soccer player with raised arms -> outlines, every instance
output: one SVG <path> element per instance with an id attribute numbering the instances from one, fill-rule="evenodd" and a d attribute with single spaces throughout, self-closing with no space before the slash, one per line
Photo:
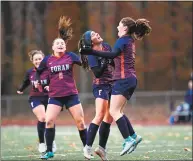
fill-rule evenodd
<path id="1" fill-rule="evenodd" d="M 52 48 L 53 52 L 52 54 L 44 58 L 37 70 L 37 74 L 36 77 L 39 81 L 39 77 L 44 70 L 49 70 L 49 77 L 50 81 L 49 88 L 49 98 L 48 105 L 46 113 L 46 135 L 47 149 L 45 155 L 42 156 L 41 159 L 48 159 L 54 157 L 54 154 L 52 150 L 52 141 L 53 143 L 55 133 L 54 124 L 60 112 L 63 108 L 64 105 L 72 116 L 75 121 L 77 127 L 84 147 L 86 144 L 87 129 L 84 120 L 84 115 L 81 103 L 80 102 L 74 78 L 73 71 L 74 64 L 81 65 L 81 61 L 79 57 L 75 53 L 66 51 L 66 45 L 67 41 L 71 39 L 72 36 L 71 20 L 61 15 L 59 22 L 59 36 L 53 42 Z M 40 85 L 36 85 L 36 89 L 37 87 Z"/>

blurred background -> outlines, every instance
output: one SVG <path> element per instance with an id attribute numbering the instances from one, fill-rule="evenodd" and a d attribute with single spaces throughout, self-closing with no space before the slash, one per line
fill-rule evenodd
<path id="1" fill-rule="evenodd" d="M 25 2 L 14 2 L 9 1 L 5 2 L 1 2 L 1 111 L 3 120 L 5 124 L 9 122 L 13 123 L 17 120 L 24 117 L 28 118 L 25 122 L 29 121 L 33 123 L 35 119 L 27 102 L 29 89 L 25 91 L 23 96 L 16 95 L 17 89 L 23 79 L 25 72 L 32 66 L 27 54 L 30 50 L 35 49 L 41 50 L 47 55 L 51 53 L 52 42 L 57 36 L 58 19 L 62 15 L 68 16 L 72 19 L 73 37 L 68 43 L 67 50 L 77 52 L 77 44 L 82 34 L 87 30 L 93 30 L 99 33 L 104 40 L 113 46 L 117 38 L 117 27 L 120 20 L 124 17 L 128 16 L 135 19 L 142 18 L 148 19 L 152 28 L 152 33 L 147 37 L 141 41 L 136 41 L 136 68 L 138 80 L 138 87 L 128 104 L 128 108 L 126 108 L 126 112 L 134 123 L 138 121 L 151 123 L 156 121 L 161 122 L 166 122 L 171 112 L 180 102 L 184 101 L 184 97 L 185 93 L 188 88 L 188 83 L 192 70 L 192 2 L 68 2 L 58 2 L 54 1 L 44 2 L 35 2 L 31 1 Z M 86 119 L 91 120 L 94 115 L 94 99 L 92 93 L 92 74 L 84 71 L 80 67 L 76 67 L 75 72 L 75 77 L 81 100 L 85 113 Z M 72 120 L 66 111 L 61 113 Z"/>

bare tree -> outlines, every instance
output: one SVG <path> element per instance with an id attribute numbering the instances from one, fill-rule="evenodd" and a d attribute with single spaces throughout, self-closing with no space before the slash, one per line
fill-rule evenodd
<path id="1" fill-rule="evenodd" d="M 46 54 L 48 51 L 48 47 L 46 33 L 46 29 L 45 18 L 47 14 L 48 10 L 48 6 L 49 2 L 42 2 L 38 1 L 40 2 L 30 2 L 30 11 L 31 15 L 30 19 L 32 20 L 32 23 L 35 27 L 35 40 L 39 49 L 43 50 Z"/>
<path id="2" fill-rule="evenodd" d="M 12 21 L 12 12 L 10 4 L 12 2 L 7 1 L 7 2 L 4 1 L 0 4 L 2 4 L 1 9 L 3 26 L 4 27 L 4 31 L 2 44 L 4 45 L 4 55 L 5 53 L 8 58 L 8 61 L 5 62 L 2 69 L 7 70 L 2 72 L 2 80 L 1 85 L 2 89 L 1 89 L 2 94 L 10 94 L 12 91 L 12 68 L 12 54 L 13 48 L 12 33 L 13 25 L 11 19 Z"/>

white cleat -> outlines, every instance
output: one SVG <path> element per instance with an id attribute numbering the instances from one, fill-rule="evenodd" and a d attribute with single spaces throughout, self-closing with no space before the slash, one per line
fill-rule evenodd
<path id="1" fill-rule="evenodd" d="M 136 138 L 134 138 L 136 142 L 136 144 L 135 144 L 131 147 L 127 153 L 128 154 L 132 153 L 136 148 L 138 144 L 142 141 L 142 137 L 140 135 L 136 135 Z"/>
<path id="2" fill-rule="evenodd" d="M 136 143 L 135 139 L 133 139 L 133 138 L 129 136 L 126 140 L 125 138 L 125 141 L 123 145 L 123 149 L 120 154 L 120 156 L 122 156 L 128 152 L 132 146 L 134 146 Z"/>
<path id="3" fill-rule="evenodd" d="M 40 153 L 44 153 L 46 150 L 46 144 L 44 143 L 39 143 L 38 150 Z"/>
<path id="4" fill-rule="evenodd" d="M 55 153 L 57 149 L 56 143 L 55 140 L 53 142 L 52 151 Z"/>
<path id="5" fill-rule="evenodd" d="M 92 147 L 87 145 L 83 148 L 84 156 L 85 158 L 89 160 L 94 158 L 92 154 Z"/>
<path id="6" fill-rule="evenodd" d="M 101 161 L 108 161 L 106 149 L 104 149 L 104 148 L 100 146 L 95 149 L 95 153 L 103 160 Z"/>

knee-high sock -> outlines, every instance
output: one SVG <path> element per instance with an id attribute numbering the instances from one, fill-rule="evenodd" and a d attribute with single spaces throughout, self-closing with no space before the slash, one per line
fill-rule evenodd
<path id="1" fill-rule="evenodd" d="M 82 142 L 84 147 L 86 145 L 87 135 L 87 128 L 83 130 L 79 130 L 79 134 Z"/>
<path id="2" fill-rule="evenodd" d="M 127 123 L 123 116 L 116 121 L 116 122 L 119 129 L 124 139 L 126 139 L 130 134 L 129 135 L 129 130 L 127 124 Z"/>
<path id="3" fill-rule="evenodd" d="M 99 129 L 99 145 L 105 149 L 106 147 L 107 142 L 109 135 L 110 131 L 110 127 L 112 125 L 103 121 L 102 122 Z"/>
<path id="4" fill-rule="evenodd" d="M 125 115 L 122 116 L 126 119 L 124 120 L 126 120 L 129 131 L 130 135 L 132 136 L 135 132 L 127 116 Z"/>
<path id="5" fill-rule="evenodd" d="M 39 139 L 39 143 L 44 143 L 44 139 L 45 129 L 45 122 L 42 122 L 38 121 L 37 126 L 37 130 Z"/>
<path id="6" fill-rule="evenodd" d="M 92 146 L 97 132 L 99 127 L 99 126 L 93 123 L 91 123 L 89 127 L 87 135 L 87 139 L 86 143 L 88 146 Z"/>
<path id="7" fill-rule="evenodd" d="M 46 135 L 45 133 L 47 148 L 47 152 L 50 151 L 52 151 L 52 147 L 55 135 L 55 128 L 46 128 Z"/>

